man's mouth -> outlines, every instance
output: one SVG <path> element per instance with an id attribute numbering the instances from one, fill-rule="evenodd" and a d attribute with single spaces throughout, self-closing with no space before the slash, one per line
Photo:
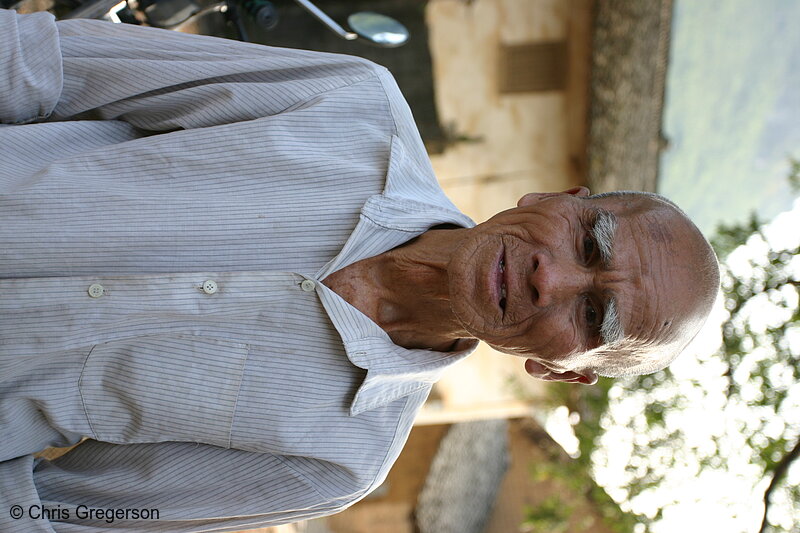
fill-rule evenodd
<path id="1" fill-rule="evenodd" d="M 507 290 L 505 270 L 505 250 L 504 248 L 500 256 L 497 280 L 498 288 L 498 292 L 500 296 L 499 302 L 499 306 L 503 313 L 505 313 L 507 301 Z"/>

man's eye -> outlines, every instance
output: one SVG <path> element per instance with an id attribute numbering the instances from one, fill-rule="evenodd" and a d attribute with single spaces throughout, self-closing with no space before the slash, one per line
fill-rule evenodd
<path id="1" fill-rule="evenodd" d="M 591 236 L 587 234 L 583 240 L 584 255 L 584 259 L 589 263 L 593 257 L 596 247 L 594 240 Z"/>
<path id="2" fill-rule="evenodd" d="M 595 330 L 599 325 L 599 317 L 593 303 L 587 298 L 585 302 L 585 311 L 584 309 L 585 316 L 584 316 L 587 326 Z"/>

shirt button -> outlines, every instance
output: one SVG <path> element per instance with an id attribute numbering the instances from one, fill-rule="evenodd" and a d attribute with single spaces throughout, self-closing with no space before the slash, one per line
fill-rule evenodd
<path id="1" fill-rule="evenodd" d="M 217 292 L 218 288 L 217 283 L 212 280 L 208 280 L 203 283 L 203 291 L 207 294 L 213 294 Z"/>
<path id="2" fill-rule="evenodd" d="M 301 289 L 304 291 L 309 292 L 314 291 L 315 287 L 315 282 L 307 279 L 301 283 Z"/>
<path id="3" fill-rule="evenodd" d="M 104 288 L 102 285 L 98 284 L 93 284 L 89 287 L 88 291 L 89 295 L 94 298 L 98 298 L 104 295 Z"/>

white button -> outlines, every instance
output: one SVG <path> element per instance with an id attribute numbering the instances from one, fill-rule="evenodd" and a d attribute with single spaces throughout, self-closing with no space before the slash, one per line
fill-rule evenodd
<path id="1" fill-rule="evenodd" d="M 216 282 L 212 280 L 208 280 L 203 283 L 203 289 L 205 293 L 209 294 L 213 294 L 217 292 L 218 287 Z"/>
<path id="2" fill-rule="evenodd" d="M 315 287 L 315 282 L 307 279 L 301 283 L 301 287 L 303 291 L 309 292 L 314 291 Z"/>
<path id="3" fill-rule="evenodd" d="M 102 285 L 98 284 L 93 284 L 89 287 L 88 291 L 89 295 L 94 298 L 98 298 L 104 295 L 104 288 Z"/>

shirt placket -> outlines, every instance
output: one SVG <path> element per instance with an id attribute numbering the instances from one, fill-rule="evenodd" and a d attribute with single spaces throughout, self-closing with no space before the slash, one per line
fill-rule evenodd
<path id="1" fill-rule="evenodd" d="M 93 345 L 126 337 L 167 333 L 204 334 L 204 327 L 250 312 L 256 313 L 263 305 L 275 305 L 282 300 L 299 297 L 315 290 L 317 280 L 296 273 L 267 271 L 263 272 L 215 272 L 173 273 L 127 276 L 97 276 L 0 279 L 0 352 L 19 353 L 43 353 Z"/>

